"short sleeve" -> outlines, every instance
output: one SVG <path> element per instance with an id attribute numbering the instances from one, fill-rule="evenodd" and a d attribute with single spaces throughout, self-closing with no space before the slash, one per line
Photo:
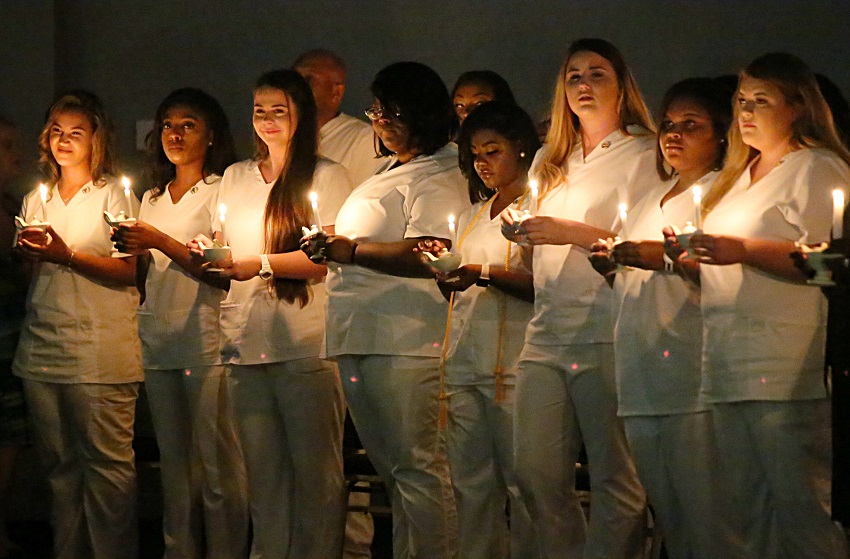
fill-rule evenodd
<path id="1" fill-rule="evenodd" d="M 410 186 L 405 203 L 405 209 L 408 219 L 404 238 L 433 237 L 451 239 L 454 235 L 449 231 L 448 220 L 449 215 L 454 215 L 456 219 L 470 204 L 468 199 L 465 195 L 464 188 L 465 183 L 462 176 L 458 170 L 452 169 L 424 177 Z"/>
<path id="2" fill-rule="evenodd" d="M 850 185 L 850 167 L 832 153 L 821 150 L 813 150 L 810 160 L 798 173 L 787 203 L 780 206 L 784 217 L 799 233 L 799 242 L 810 244 L 829 241 L 832 219 L 832 190 L 841 189 L 847 192 Z"/>
<path id="3" fill-rule="evenodd" d="M 313 189 L 317 194 L 319 213 L 323 226 L 331 226 L 335 224 L 337 214 L 353 188 L 351 180 L 347 171 L 342 165 L 323 158 L 319 160 L 314 174 Z"/>

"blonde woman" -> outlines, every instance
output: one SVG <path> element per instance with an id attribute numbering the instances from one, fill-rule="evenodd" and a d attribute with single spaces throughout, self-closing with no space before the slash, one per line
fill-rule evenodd
<path id="1" fill-rule="evenodd" d="M 704 325 L 703 392 L 713 407 L 716 431 L 728 482 L 743 514 L 742 524 L 754 557 L 845 558 L 848 552 L 843 534 L 830 519 L 830 404 L 823 374 L 827 303 L 819 290 L 804 285 L 805 277 L 789 257 L 796 244 L 829 241 L 833 190 L 850 185 L 850 154 L 839 140 L 828 107 L 808 66 L 795 56 L 775 52 L 756 59 L 741 74 L 734 109 L 736 122 L 730 130 L 727 164 L 704 202 L 705 235 L 695 236 L 690 245 L 701 263 L 702 309 Z"/>
<path id="2" fill-rule="evenodd" d="M 614 237 L 622 222 L 617 212 L 620 204 L 632 205 L 638 200 L 642 181 L 654 174 L 654 125 L 621 54 L 607 40 L 583 39 L 572 44 L 558 78 L 552 109 L 552 125 L 545 145 L 537 155 L 530 175 L 539 181 L 542 198 L 537 216 L 524 222 L 528 241 L 534 245 L 535 312 L 526 334 L 526 342 L 520 360 L 516 391 L 515 430 L 516 474 L 545 558 L 582 557 L 634 558 L 640 553 L 646 500 L 629 455 L 621 421 L 617 418 L 610 291 L 588 261 L 590 246 L 600 238 Z M 583 443 L 587 449 L 593 498 L 589 528 L 586 524 L 575 491 L 575 464 Z"/>

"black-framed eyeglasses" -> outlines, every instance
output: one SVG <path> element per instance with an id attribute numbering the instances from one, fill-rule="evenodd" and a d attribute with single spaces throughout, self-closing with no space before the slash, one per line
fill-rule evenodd
<path id="1" fill-rule="evenodd" d="M 397 110 L 389 110 L 383 107 L 378 107 L 372 106 L 364 111 L 365 115 L 372 121 L 376 121 L 382 118 L 389 119 L 400 119 L 403 115 Z"/>

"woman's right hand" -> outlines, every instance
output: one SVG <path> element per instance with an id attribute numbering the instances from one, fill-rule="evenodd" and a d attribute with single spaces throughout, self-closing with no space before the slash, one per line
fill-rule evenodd
<path id="1" fill-rule="evenodd" d="M 445 274 L 437 274 L 436 279 L 439 287 L 442 292 L 465 291 L 477 282 L 481 275 L 481 264 L 467 264 Z"/>
<path id="2" fill-rule="evenodd" d="M 614 273 L 617 267 L 616 263 L 611 257 L 607 243 L 601 242 L 596 242 L 591 247 L 591 253 L 588 258 L 593 268 L 603 277 L 607 277 Z"/>

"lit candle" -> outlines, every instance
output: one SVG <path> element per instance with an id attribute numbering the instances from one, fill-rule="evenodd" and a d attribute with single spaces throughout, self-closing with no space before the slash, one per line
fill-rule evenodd
<path id="1" fill-rule="evenodd" d="M 317 231 L 322 231 L 322 226 L 318 208 L 318 197 L 316 191 L 311 191 L 309 194 L 311 205 L 314 217 L 314 225 Z"/>
<path id="2" fill-rule="evenodd" d="M 219 203 L 219 219 L 221 228 L 222 242 L 222 246 L 229 246 L 227 242 L 226 229 L 225 223 L 226 219 L 226 214 L 227 208 L 224 203 Z"/>
<path id="3" fill-rule="evenodd" d="M 124 189 L 124 193 L 128 208 L 127 217 L 132 218 L 133 216 L 133 208 L 131 200 L 131 196 L 130 181 L 128 177 L 124 176 L 120 179 Z"/>
<path id="4" fill-rule="evenodd" d="M 454 236 L 455 230 L 455 216 L 451 213 L 448 217 L 448 224 L 449 230 L 452 236 Z"/>
<path id="5" fill-rule="evenodd" d="M 619 203 L 619 209 L 620 226 L 621 231 L 626 222 L 627 216 L 627 209 L 628 207 L 626 203 Z"/>
<path id="6" fill-rule="evenodd" d="M 46 222 L 48 221 L 46 205 L 47 202 L 48 188 L 44 183 L 39 184 L 39 188 L 42 210 L 42 221 Z"/>
<path id="7" fill-rule="evenodd" d="M 697 230 L 701 230 L 701 210 L 702 188 L 698 185 L 694 185 L 692 188 L 694 206 L 695 216 L 694 223 Z"/>
<path id="8" fill-rule="evenodd" d="M 838 188 L 833 191 L 833 213 L 832 236 L 833 239 L 838 239 L 843 237 L 843 217 L 845 206 L 845 199 L 844 192 Z"/>
<path id="9" fill-rule="evenodd" d="M 531 196 L 529 207 L 529 214 L 535 217 L 538 209 L 538 181 L 533 179 L 529 181 L 529 185 Z"/>

